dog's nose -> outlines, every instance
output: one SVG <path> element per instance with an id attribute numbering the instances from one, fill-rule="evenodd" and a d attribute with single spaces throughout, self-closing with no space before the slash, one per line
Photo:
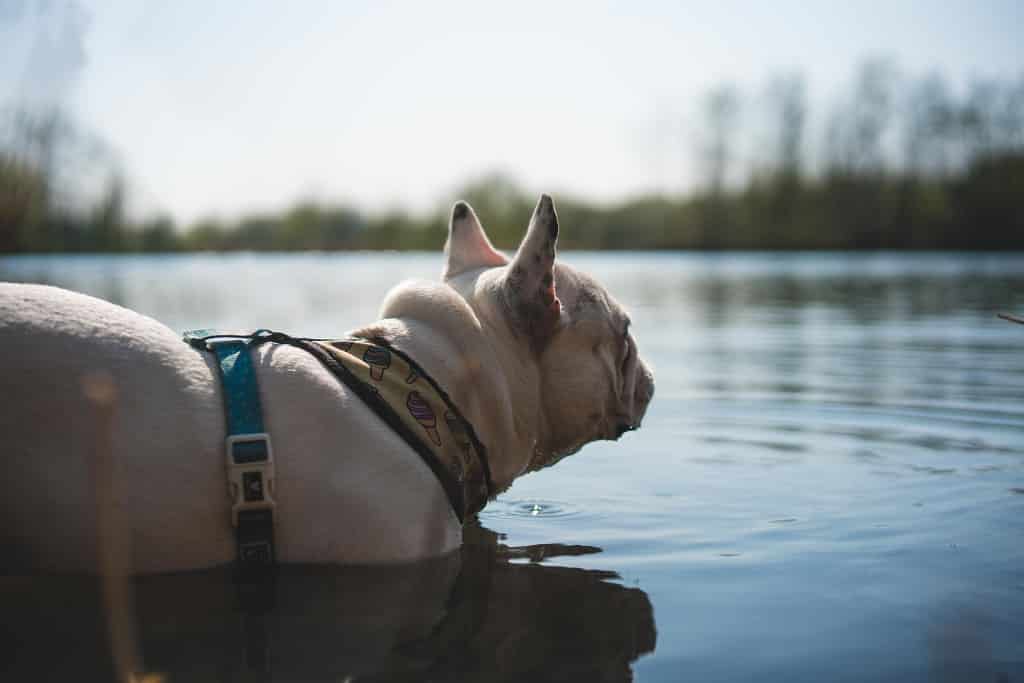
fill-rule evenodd
<path id="1" fill-rule="evenodd" d="M 625 433 L 634 429 L 634 427 L 627 423 L 619 423 L 616 428 L 617 430 L 616 439 L 619 439 Z"/>

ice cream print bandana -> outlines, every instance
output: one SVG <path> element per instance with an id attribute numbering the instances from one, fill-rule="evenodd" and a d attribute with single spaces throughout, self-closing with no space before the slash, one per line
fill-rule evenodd
<path id="1" fill-rule="evenodd" d="M 358 338 L 334 341 L 303 340 L 302 346 L 315 355 L 337 376 L 356 393 L 415 450 L 419 453 L 439 478 L 460 520 L 479 511 L 486 503 L 490 493 L 490 475 L 485 452 L 472 428 L 446 394 L 413 360 L 398 350 Z"/>

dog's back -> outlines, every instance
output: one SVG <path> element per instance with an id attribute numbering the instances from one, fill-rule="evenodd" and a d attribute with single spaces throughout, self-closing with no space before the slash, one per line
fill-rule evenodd
<path id="1" fill-rule="evenodd" d="M 173 499 L 186 500 L 196 494 L 221 502 L 224 498 L 220 460 L 216 451 L 220 420 L 210 367 L 202 356 L 181 343 L 171 330 L 147 317 L 97 299 L 51 287 L 0 284 L 0 394 L 5 405 L 0 412 L 0 433 L 3 437 L 0 506 L 0 544 L 12 552 L 14 565 L 72 570 L 96 567 L 99 492 L 111 490 L 114 520 L 154 529 L 154 534 L 130 539 L 134 544 L 165 543 L 164 553 L 190 553 L 189 540 L 195 540 L 195 529 L 169 528 L 162 512 Z M 210 504 L 206 522 L 222 522 Z M 176 449 L 181 457 L 168 458 L 163 443 Z M 134 471 L 150 471 L 140 487 Z M 150 555 L 156 548 L 135 548 Z"/>
<path id="2" fill-rule="evenodd" d="M 148 317 L 91 297 L 45 286 L 0 284 L 0 482 L 0 545 L 9 559 L 6 569 L 96 570 L 99 538 L 113 535 L 128 552 L 131 570 L 142 573 L 197 568 L 229 562 L 235 554 L 224 465 L 225 422 L 214 356 L 189 348 L 174 331 Z M 280 507 L 276 525 L 279 559 L 292 562 L 376 562 L 425 557 L 459 546 L 459 527 L 433 474 L 396 434 L 307 353 L 291 347 L 266 344 L 253 351 L 267 425 L 278 461 L 275 495 Z M 111 514 L 96 515 L 100 505 Z"/>

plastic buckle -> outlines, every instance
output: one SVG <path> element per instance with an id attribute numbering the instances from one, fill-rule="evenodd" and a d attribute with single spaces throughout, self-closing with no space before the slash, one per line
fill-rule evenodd
<path id="1" fill-rule="evenodd" d="M 232 501 L 232 525 L 238 527 L 238 512 L 245 510 L 270 510 L 272 515 L 276 504 L 271 495 L 274 489 L 275 473 L 273 453 L 268 433 L 233 434 L 226 438 L 226 461 L 229 495 Z"/>

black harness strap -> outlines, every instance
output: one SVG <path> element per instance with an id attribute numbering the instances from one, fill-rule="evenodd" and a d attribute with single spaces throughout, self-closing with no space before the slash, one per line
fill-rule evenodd
<path id="1" fill-rule="evenodd" d="M 485 494 L 467 501 L 466 490 L 419 435 L 408 427 L 394 411 L 393 407 L 316 342 L 331 342 L 327 339 L 295 337 L 279 332 L 262 329 L 249 334 L 219 334 L 205 329 L 185 334 L 185 340 L 195 348 L 216 353 L 220 363 L 229 433 L 228 466 L 242 468 L 240 491 L 236 493 L 235 518 L 238 565 L 241 569 L 273 565 L 276 559 L 273 537 L 273 503 L 268 490 L 271 483 L 261 474 L 246 471 L 265 462 L 273 476 L 273 459 L 268 437 L 263 431 L 257 385 L 247 351 L 266 342 L 291 345 L 302 349 L 316 358 L 397 433 L 421 458 L 436 476 L 460 522 L 482 509 L 495 490 L 487 452 L 472 426 L 448 395 L 417 362 L 382 339 L 367 340 L 399 356 L 424 379 L 465 427 L 483 473 Z M 240 433 L 243 438 L 232 442 Z"/>
<path id="2" fill-rule="evenodd" d="M 301 348 L 315 357 L 367 405 L 413 449 L 430 468 L 442 486 L 460 523 L 483 507 L 494 490 L 489 464 L 485 450 L 472 427 L 447 395 L 422 368 L 404 353 L 376 339 L 372 340 L 374 344 L 385 346 L 392 352 L 400 356 L 428 382 L 449 408 L 467 426 L 467 432 L 479 457 L 485 479 L 487 494 L 482 500 L 467 501 L 464 488 L 452 475 L 429 446 L 398 417 L 389 403 L 358 378 L 344 365 L 315 342 L 324 340 L 291 337 L 280 333 L 273 333 L 268 340 Z"/>

